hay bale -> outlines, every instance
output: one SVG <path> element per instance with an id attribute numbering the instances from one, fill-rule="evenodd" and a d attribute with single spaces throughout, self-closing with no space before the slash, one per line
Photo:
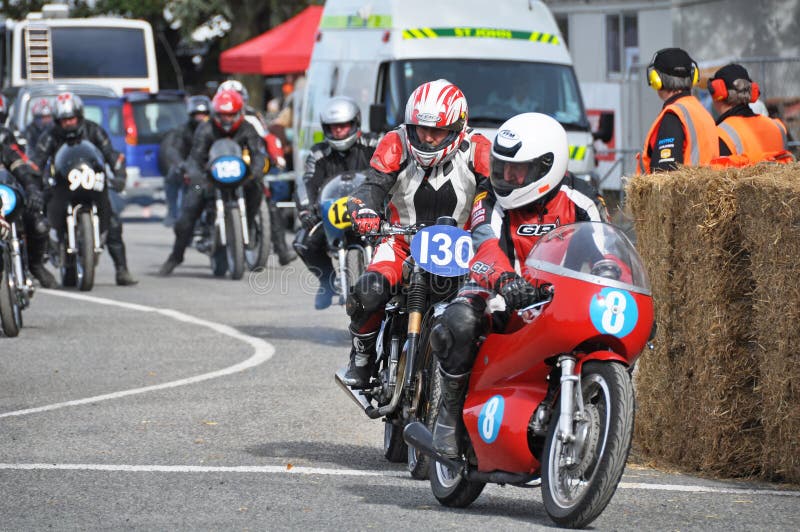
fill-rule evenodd
<path id="1" fill-rule="evenodd" d="M 679 171 L 634 178 L 629 187 L 629 202 L 633 214 L 639 249 L 651 279 L 659 327 L 655 350 L 641 357 L 637 379 L 638 407 L 636 429 L 636 443 L 648 457 L 696 470 L 727 476 L 747 476 L 757 472 L 761 464 L 760 442 L 762 437 L 760 398 L 755 389 L 757 382 L 753 374 L 757 357 L 748 323 L 752 304 L 750 299 L 753 283 L 749 270 L 749 256 L 741 250 L 741 237 L 736 219 L 735 182 L 756 172 L 753 168 L 718 171 L 706 169 L 686 168 Z"/>
<path id="2" fill-rule="evenodd" d="M 758 389 L 762 397 L 763 411 L 762 418 L 764 437 L 761 465 L 762 476 L 767 479 L 800 483 L 800 330 L 800 216 L 800 165 L 794 164 L 772 170 L 768 173 L 742 180 L 736 188 L 736 198 L 741 210 L 740 222 L 744 248 L 749 252 L 755 284 L 752 319 L 758 346 L 760 380 Z"/>

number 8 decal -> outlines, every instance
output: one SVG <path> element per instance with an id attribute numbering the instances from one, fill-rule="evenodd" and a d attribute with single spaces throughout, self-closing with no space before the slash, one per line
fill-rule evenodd
<path id="1" fill-rule="evenodd" d="M 479 415 L 478 424 L 479 434 L 482 440 L 487 443 L 493 443 L 499 434 L 503 418 L 504 410 L 504 400 L 502 396 L 496 395 L 489 399 L 484 405 Z"/>
<path id="2" fill-rule="evenodd" d="M 592 298 L 589 311 L 592 323 L 600 333 L 612 335 L 621 338 L 632 332 L 638 321 L 638 308 L 635 300 L 629 292 L 621 289 L 606 287 Z"/>

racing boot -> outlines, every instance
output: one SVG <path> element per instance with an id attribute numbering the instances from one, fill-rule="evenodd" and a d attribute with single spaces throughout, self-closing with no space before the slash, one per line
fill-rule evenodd
<path id="1" fill-rule="evenodd" d="M 47 245 L 47 233 L 34 235 L 30 240 L 28 249 L 29 269 L 32 276 L 38 280 L 42 288 L 56 288 L 59 284 L 55 277 L 44 265 L 44 257 Z"/>
<path id="2" fill-rule="evenodd" d="M 286 230 L 283 218 L 280 214 L 277 207 L 273 203 L 268 201 L 270 217 L 270 232 L 274 250 L 278 258 L 279 264 L 283 266 L 288 264 L 298 258 L 296 252 L 287 245 L 285 237 Z"/>
<path id="3" fill-rule="evenodd" d="M 123 241 L 117 242 L 107 242 L 107 248 L 115 267 L 116 273 L 115 280 L 117 285 L 122 286 L 128 286 L 137 284 L 138 280 L 133 277 L 128 270 L 127 266 L 126 253 L 125 247 Z"/>
<path id="4" fill-rule="evenodd" d="M 440 367 L 439 372 L 442 379 L 441 401 L 439 411 L 433 431 L 433 444 L 435 449 L 446 457 L 459 458 L 458 434 L 462 425 L 461 416 L 465 393 L 470 374 L 450 375 Z"/>
<path id="5" fill-rule="evenodd" d="M 159 276 L 169 276 L 178 265 L 182 263 L 182 260 L 179 260 L 171 254 L 168 258 L 164 263 L 159 270 Z"/>
<path id="6" fill-rule="evenodd" d="M 351 350 L 349 365 L 342 381 L 348 386 L 356 388 L 363 388 L 368 384 L 371 378 L 376 357 L 376 342 L 378 331 L 367 333 L 356 333 L 351 330 L 351 333 L 353 346 Z"/>

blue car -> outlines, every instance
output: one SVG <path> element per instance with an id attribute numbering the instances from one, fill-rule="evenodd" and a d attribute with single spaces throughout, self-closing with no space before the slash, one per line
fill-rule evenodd
<path id="1" fill-rule="evenodd" d="M 128 201 L 148 206 L 155 200 L 163 199 L 164 177 L 158 167 L 158 153 L 160 143 L 168 131 L 183 124 L 187 121 L 184 93 L 179 91 L 162 91 L 155 94 L 140 92 L 133 92 L 126 94 L 121 98 L 84 98 L 84 117 L 99 124 L 108 132 L 115 149 L 126 155 L 128 177 L 125 197 Z"/>

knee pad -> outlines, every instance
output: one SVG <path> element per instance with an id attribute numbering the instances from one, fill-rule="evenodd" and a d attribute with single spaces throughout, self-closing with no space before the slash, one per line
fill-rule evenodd
<path id="1" fill-rule="evenodd" d="M 390 295 L 389 284 L 388 280 L 379 273 L 372 271 L 367 271 L 358 279 L 348 295 L 346 303 L 346 310 L 348 315 L 352 317 L 359 312 L 369 314 L 378 310 L 388 301 Z"/>
<path id="2" fill-rule="evenodd" d="M 430 344 L 434 353 L 435 353 L 438 358 L 443 359 L 447 358 L 454 342 L 453 335 L 444 323 L 440 322 L 432 328 L 430 335 Z"/>
<path id="3" fill-rule="evenodd" d="M 482 315 L 481 310 L 476 308 L 464 301 L 456 300 L 447 307 L 443 313 L 441 323 L 447 329 L 454 339 L 462 340 L 458 343 L 474 340 L 481 333 Z"/>

